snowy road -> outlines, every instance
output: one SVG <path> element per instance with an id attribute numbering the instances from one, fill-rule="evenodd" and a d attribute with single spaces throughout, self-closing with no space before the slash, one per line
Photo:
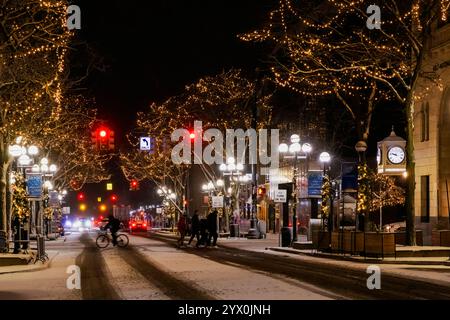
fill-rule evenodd
<path id="1" fill-rule="evenodd" d="M 249 299 L 299 300 L 350 299 L 450 299 L 450 286 L 404 277 L 396 273 L 382 274 L 382 290 L 369 290 L 366 285 L 368 275 L 362 266 L 358 268 L 339 263 L 328 263 L 316 258 L 300 258 L 273 252 L 252 252 L 230 248 L 208 249 L 189 248 L 181 250 L 175 247 L 175 239 L 151 233 L 130 236 L 130 246 L 124 249 L 110 247 L 100 250 L 95 245 L 95 232 L 69 235 L 67 241 L 48 242 L 47 249 L 59 251 L 49 268 L 39 271 L 23 273 L 0 274 L 0 299 L 143 299 L 148 300 L 171 299 L 232 299 L 236 300 Z M 81 269 L 81 290 L 67 288 L 66 281 L 69 276 L 66 272 L 67 266 L 76 265 Z"/>

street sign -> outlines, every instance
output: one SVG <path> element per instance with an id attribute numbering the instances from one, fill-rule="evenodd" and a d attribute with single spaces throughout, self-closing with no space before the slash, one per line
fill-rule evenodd
<path id="1" fill-rule="evenodd" d="M 151 151 L 152 148 L 151 139 L 150 137 L 141 137 L 140 140 L 140 150 L 143 151 Z"/>
<path id="2" fill-rule="evenodd" d="M 49 194 L 49 204 L 52 208 L 56 208 L 59 207 L 60 203 L 59 199 L 58 198 L 59 195 L 57 191 L 50 191 Z"/>
<path id="3" fill-rule="evenodd" d="M 222 196 L 212 196 L 212 208 L 223 208 L 224 202 L 224 197 Z"/>
<path id="4" fill-rule="evenodd" d="M 28 196 L 34 198 L 40 198 L 42 195 L 42 175 L 40 174 L 27 173 L 27 186 Z"/>
<path id="5" fill-rule="evenodd" d="M 321 196 L 322 187 L 323 181 L 323 176 L 322 172 L 317 171 L 319 172 L 309 172 L 308 177 L 308 195 L 310 196 L 317 197 Z"/>
<path id="6" fill-rule="evenodd" d="M 287 201 L 287 190 L 280 189 L 275 191 L 274 202 L 279 203 L 286 203 Z"/>

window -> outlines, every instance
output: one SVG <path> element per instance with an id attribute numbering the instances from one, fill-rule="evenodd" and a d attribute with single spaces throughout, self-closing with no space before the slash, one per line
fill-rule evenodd
<path id="1" fill-rule="evenodd" d="M 427 102 L 426 104 L 422 104 L 422 109 L 420 113 L 421 115 L 421 142 L 429 141 L 429 103 Z"/>
<path id="2" fill-rule="evenodd" d="M 421 185 L 420 183 L 421 191 L 421 222 L 428 223 L 430 222 L 430 176 L 421 176 Z"/>

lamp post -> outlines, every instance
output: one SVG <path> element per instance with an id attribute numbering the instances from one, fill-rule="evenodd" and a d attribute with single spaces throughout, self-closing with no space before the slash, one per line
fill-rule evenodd
<path id="1" fill-rule="evenodd" d="M 177 197 L 176 193 L 172 192 L 172 190 L 167 188 L 166 186 L 163 186 L 158 189 L 157 190 L 157 194 L 163 198 L 163 205 L 167 206 L 171 203 L 176 209 L 177 210 L 182 213 L 183 211 L 174 201 L 178 198 Z M 176 215 L 174 215 L 172 223 L 172 232 L 174 229 Z"/>
<path id="2" fill-rule="evenodd" d="M 279 153 L 284 154 L 290 153 L 294 156 L 285 156 L 286 159 L 291 158 L 293 159 L 293 182 L 292 180 L 293 187 L 292 196 L 293 204 L 292 208 L 293 212 L 292 223 L 293 227 L 293 231 L 292 242 L 296 242 L 298 240 L 297 235 L 297 213 L 298 199 L 297 190 L 298 168 L 298 159 L 299 153 L 303 152 L 306 160 L 306 168 L 307 166 L 308 156 L 312 150 L 312 146 L 308 143 L 300 144 L 300 138 L 298 134 L 293 134 L 290 138 L 290 145 L 283 143 L 279 145 Z"/>
<path id="3" fill-rule="evenodd" d="M 327 164 L 331 161 L 331 157 L 329 153 L 327 152 L 322 152 L 319 157 L 319 161 L 323 164 L 323 184 L 328 183 L 330 182 L 326 180 L 329 180 L 326 169 Z M 324 212 L 322 209 L 322 218 L 323 223 L 322 225 L 324 229 L 325 225 L 327 225 L 329 233 L 331 229 L 330 225 L 330 221 L 326 220 L 325 219 Z M 325 200 L 326 201 L 328 201 L 328 198 L 324 198 L 324 196 L 322 196 L 322 208 L 326 206 Z M 328 215 L 331 217 L 331 214 Z M 331 203 L 332 207 L 333 203 Z"/>
<path id="4" fill-rule="evenodd" d="M 228 193 L 231 201 L 232 195 L 232 184 L 236 181 L 234 180 L 240 181 L 239 179 L 242 175 L 244 168 L 243 164 L 239 163 L 236 164 L 236 160 L 232 157 L 229 157 L 226 164 L 224 163 L 219 166 L 219 169 L 222 173 L 223 177 L 229 176 L 229 187 L 227 188 L 224 180 L 222 185 L 217 184 L 218 187 L 223 187 L 224 195 Z M 229 232 L 229 227 L 230 225 L 229 220 L 229 216 L 230 212 L 226 212 L 226 210 L 224 210 L 226 230 L 224 231 Z M 252 215 L 252 219 L 254 218 Z"/>
<path id="5" fill-rule="evenodd" d="M 358 155 L 358 186 L 357 209 L 357 217 L 355 223 L 356 224 L 355 229 L 357 230 L 364 231 L 365 229 L 364 224 L 365 226 L 366 220 L 366 213 L 364 209 L 363 212 L 360 212 L 359 205 L 360 207 L 360 183 L 359 181 L 361 177 L 361 172 L 366 165 L 366 162 L 365 153 L 367 149 L 367 143 L 364 141 L 358 141 L 355 146 L 355 150 L 357 151 Z"/>

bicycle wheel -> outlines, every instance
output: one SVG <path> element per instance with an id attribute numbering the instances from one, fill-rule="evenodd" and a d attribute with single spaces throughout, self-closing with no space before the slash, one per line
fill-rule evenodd
<path id="1" fill-rule="evenodd" d="M 109 239 L 106 235 L 99 235 L 96 240 L 96 243 L 97 247 L 102 248 L 106 248 L 109 244 L 110 240 Z"/>
<path id="2" fill-rule="evenodd" d="M 129 242 L 129 238 L 124 234 L 120 234 L 119 236 L 118 234 L 117 241 L 117 245 L 120 247 L 125 247 L 127 246 Z"/>

